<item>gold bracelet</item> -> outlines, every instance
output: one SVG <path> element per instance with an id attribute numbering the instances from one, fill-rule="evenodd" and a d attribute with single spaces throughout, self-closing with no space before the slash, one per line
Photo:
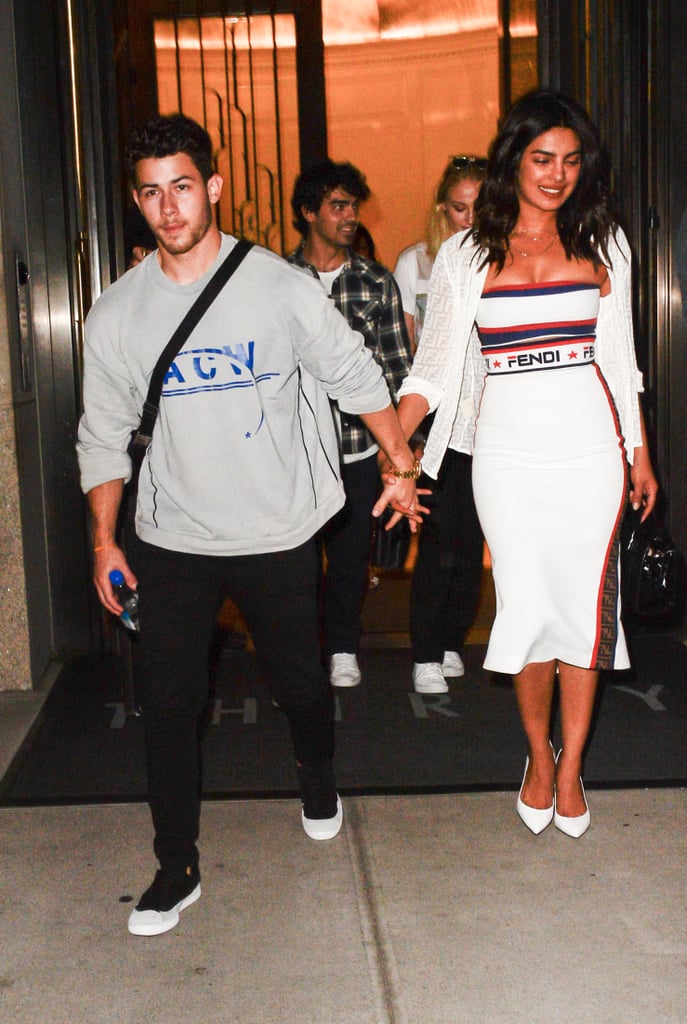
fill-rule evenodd
<path id="1" fill-rule="evenodd" d="M 422 466 L 421 461 L 415 459 L 412 468 L 404 471 L 400 470 L 395 467 L 391 467 L 391 473 L 396 477 L 400 479 L 408 479 L 417 480 L 420 476 L 422 472 Z"/>

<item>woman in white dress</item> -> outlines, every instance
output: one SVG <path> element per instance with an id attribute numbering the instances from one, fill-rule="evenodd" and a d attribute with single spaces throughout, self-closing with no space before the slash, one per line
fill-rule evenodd
<path id="1" fill-rule="evenodd" d="M 478 513 L 492 557 L 498 607 L 484 667 L 511 675 L 529 751 L 516 807 L 524 823 L 537 835 L 552 821 L 563 832 L 578 839 L 589 826 L 590 816 L 581 776 L 583 751 L 588 737 L 600 669 L 626 668 L 630 664 L 621 624 L 618 579 L 619 528 L 629 486 L 629 501 L 647 515 L 655 504 L 658 488 L 649 456 L 638 394 L 643 388 L 635 357 L 631 314 L 629 245 L 610 212 L 597 131 L 580 105 L 562 95 L 539 89 L 515 102 L 490 149 L 487 175 L 476 203 L 474 228 L 445 242 L 435 262 L 421 342 L 410 374 L 402 388 L 399 412 L 408 437 L 429 411 L 437 410 L 423 460 L 424 471 L 435 476 L 447 447 L 473 453 L 473 484 Z M 555 680 L 559 682 L 562 748 L 556 757 L 549 737 Z"/>

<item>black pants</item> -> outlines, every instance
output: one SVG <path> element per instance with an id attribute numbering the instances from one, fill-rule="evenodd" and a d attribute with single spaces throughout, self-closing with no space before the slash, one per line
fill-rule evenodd
<path id="1" fill-rule="evenodd" d="M 473 498 L 471 478 L 472 458 L 449 448 L 445 455 L 436 481 L 424 477 L 417 485 L 430 487 L 433 493 L 426 502 L 432 513 L 423 520 L 417 558 L 411 583 L 410 608 L 410 635 L 414 662 L 441 662 L 445 650 L 462 651 L 465 635 L 473 622 L 479 597 L 482 571 L 483 540 Z"/>
<path id="2" fill-rule="evenodd" d="M 327 567 L 324 582 L 324 628 L 326 652 L 330 655 L 338 652 L 358 654 L 362 632 L 361 614 L 363 600 L 369 585 L 368 570 L 371 550 L 372 508 L 381 487 L 377 459 L 374 455 L 365 459 L 342 466 L 342 478 L 346 494 L 346 503 L 327 525 L 322 534 L 326 553 Z"/>
<path id="3" fill-rule="evenodd" d="M 143 711 L 149 800 L 155 833 L 154 850 L 162 866 L 173 869 L 197 863 L 201 789 L 201 729 L 209 692 L 209 651 L 217 614 L 225 596 L 230 596 L 241 609 L 255 645 L 257 656 L 271 694 L 286 713 L 297 762 L 307 766 L 332 760 L 334 749 L 333 697 L 322 665 L 318 634 L 317 593 L 318 565 L 315 541 L 292 550 L 260 555 L 229 557 L 201 556 L 170 551 L 137 541 L 133 550 L 132 567 L 138 577 L 141 615 L 141 706 Z"/>

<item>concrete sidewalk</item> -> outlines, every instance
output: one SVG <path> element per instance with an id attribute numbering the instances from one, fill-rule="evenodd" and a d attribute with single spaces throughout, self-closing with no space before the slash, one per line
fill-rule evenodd
<path id="1" fill-rule="evenodd" d="M 15 1024 L 453 1024 L 684 1024 L 687 1019 L 687 937 L 685 933 L 687 804 L 684 790 L 591 791 L 592 827 L 579 842 L 550 828 L 537 838 L 528 833 L 515 814 L 515 793 L 346 798 L 344 827 L 337 839 L 317 845 L 303 834 L 296 800 L 205 803 L 201 839 L 202 896 L 171 933 L 154 938 L 131 937 L 126 930 L 127 913 L 153 875 L 148 809 L 143 804 L 0 809 L 3 884 L 0 899 L 0 1021 Z"/>

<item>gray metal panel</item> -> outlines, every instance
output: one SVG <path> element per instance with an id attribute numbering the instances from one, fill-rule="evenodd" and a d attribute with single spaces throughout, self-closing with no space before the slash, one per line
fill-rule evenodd
<path id="1" fill-rule="evenodd" d="M 657 119 L 660 135 L 656 155 L 658 178 L 656 185 L 656 200 L 663 226 L 658 251 L 659 262 L 657 328 L 659 356 L 659 394 L 662 398 L 659 442 L 667 472 L 666 485 L 669 490 L 670 526 L 682 553 L 687 556 L 687 416 L 685 412 L 685 394 L 687 390 L 687 165 L 685 140 L 687 136 L 687 77 L 685 73 L 685 52 L 687 45 L 687 8 L 682 0 L 671 0 L 670 5 L 658 4 L 658 11 L 663 19 L 656 26 L 655 64 L 660 84 L 653 112 Z"/>
<path id="2" fill-rule="evenodd" d="M 11 353 L 23 539 L 33 681 L 37 680 L 54 654 L 87 646 L 90 641 L 83 503 L 79 490 L 74 445 L 77 417 L 77 402 L 71 286 L 71 241 L 73 237 L 64 171 L 68 163 L 64 145 L 65 132 L 64 87 L 60 78 L 61 63 L 54 46 L 60 30 L 52 4 L 42 10 L 41 19 L 33 17 L 31 6 L 19 2 L 1 5 L 0 40 L 4 84 L 0 91 L 3 131 L 0 141 L 6 280 L 13 281 L 16 254 L 26 263 L 31 277 L 21 292 L 27 303 L 28 364 L 22 357 L 18 304 L 10 312 Z M 27 364 L 32 376 L 27 388 Z"/>
<path id="3" fill-rule="evenodd" d="M 0 110 L 3 129 L 0 135 L 0 169 L 2 185 L 3 257 L 7 293 L 11 372 L 13 389 L 24 559 L 30 632 L 31 671 L 34 682 L 40 675 L 53 655 L 52 621 L 47 560 L 47 547 L 44 528 L 45 514 L 42 490 L 42 468 L 38 454 L 40 447 L 37 399 L 35 386 L 36 374 L 33 352 L 33 334 L 32 283 L 16 289 L 11 286 L 15 278 L 15 260 L 29 264 L 28 251 L 29 246 L 23 199 L 23 167 L 18 108 L 14 20 L 11 6 L 3 3 L 0 7 L 0 65 L 3 69 L 3 80 L 0 92 Z M 20 330 L 21 305 L 25 310 L 26 326 Z"/>

